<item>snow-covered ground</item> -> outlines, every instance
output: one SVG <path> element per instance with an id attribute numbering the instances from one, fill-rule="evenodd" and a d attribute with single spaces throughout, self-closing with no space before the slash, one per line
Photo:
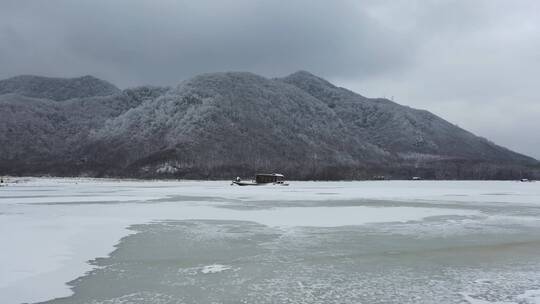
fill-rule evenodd
<path id="1" fill-rule="evenodd" d="M 429 228 L 432 233 L 460 233 L 459 227 L 474 222 L 481 229 L 490 229 L 495 221 L 540 228 L 540 217 L 536 214 L 529 214 L 527 210 L 540 208 L 540 183 L 499 182 L 493 181 L 399 181 L 355 182 L 291 182 L 291 186 L 236 187 L 225 181 L 125 181 L 102 179 L 32 178 L 0 188 L 0 299 L 0 303 L 39 302 L 72 294 L 66 283 L 82 275 L 93 268 L 87 261 L 108 255 L 122 238 L 134 232 L 128 229 L 131 225 L 167 220 L 232 220 L 256 222 L 267 226 L 293 230 L 297 227 L 332 227 L 416 221 L 420 223 L 439 216 L 453 219 Z M 523 293 L 521 303 L 538 303 L 538 292 L 531 290 Z M 217 264 L 203 268 L 202 273 L 221 272 L 231 267 Z M 472 297 L 464 293 L 464 299 L 472 303 Z"/>

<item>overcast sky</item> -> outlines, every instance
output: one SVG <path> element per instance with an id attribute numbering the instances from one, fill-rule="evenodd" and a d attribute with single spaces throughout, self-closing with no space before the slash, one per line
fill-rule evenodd
<path id="1" fill-rule="evenodd" d="M 540 0 L 496 0 L 431 1 L 397 0 L 388 1 L 242 0 L 174 0 L 94 0 L 90 1 L 52 0 L 0 0 L 0 79 L 22 74 L 68 77 L 90 74 L 110 81 L 122 88 L 143 84 L 172 85 L 199 73 L 221 71 L 248 71 L 271 77 L 287 75 L 297 70 L 306 70 L 369 97 L 386 97 L 405 105 L 428 110 L 481 136 L 520 152 L 540 158 Z"/>

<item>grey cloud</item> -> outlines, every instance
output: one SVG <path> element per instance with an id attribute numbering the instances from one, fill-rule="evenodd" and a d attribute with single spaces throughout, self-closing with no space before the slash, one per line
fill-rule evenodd
<path id="1" fill-rule="evenodd" d="M 3 24 L 42 52 L 43 59 L 18 53 L 19 47 L 8 47 L 8 62 L 32 62 L 41 74 L 55 74 L 98 73 L 123 86 L 144 83 L 171 84 L 197 73 L 226 70 L 248 70 L 272 76 L 283 75 L 299 69 L 305 69 L 322 74 L 343 75 L 366 75 L 406 65 L 415 45 L 386 30 L 352 1 L 335 2 L 307 1 L 138 1 L 48 1 L 46 6 L 40 1 L 1 10 L 8 21 Z M 36 21 L 30 25 L 18 25 L 27 21 L 9 19 L 9 15 L 22 15 Z M 62 65 L 67 59 L 69 66 L 52 68 L 38 61 L 45 60 Z M 18 73 L 19 69 L 9 65 L 1 73 L 6 74 Z"/>

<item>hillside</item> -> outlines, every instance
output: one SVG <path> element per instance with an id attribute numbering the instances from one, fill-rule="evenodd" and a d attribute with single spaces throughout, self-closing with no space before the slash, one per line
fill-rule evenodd
<path id="1" fill-rule="evenodd" d="M 228 178 L 239 175 L 247 177 L 258 171 L 278 171 L 297 179 L 364 179 L 379 175 L 397 178 L 420 176 L 427 178 L 515 178 L 537 174 L 538 161 L 508 150 L 462 129 L 426 111 L 409 108 L 384 99 L 370 99 L 336 86 L 307 72 L 300 71 L 283 78 L 269 79 L 250 73 L 216 73 L 200 75 L 181 83 L 175 88 L 143 87 L 121 91 L 106 82 L 91 77 L 89 82 L 57 79 L 41 81 L 39 85 L 28 85 L 31 76 L 14 77 L 0 82 L 0 128 L 7 131 L 0 134 L 0 174 L 25 174 L 197 178 Z"/>
<path id="2" fill-rule="evenodd" d="M 284 82 L 294 85 L 322 101 L 330 107 L 349 129 L 368 141 L 396 154 L 403 158 L 417 158 L 462 159 L 500 161 L 518 161 L 529 162 L 531 158 L 508 150 L 485 139 L 479 137 L 448 122 L 425 110 L 419 110 L 403 106 L 386 99 L 373 99 L 367 98 L 343 88 L 336 87 L 326 81 L 304 71 L 300 71 L 282 79 Z"/>

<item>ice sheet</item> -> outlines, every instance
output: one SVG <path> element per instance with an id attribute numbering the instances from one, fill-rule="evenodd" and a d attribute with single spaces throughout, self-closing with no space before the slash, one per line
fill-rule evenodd
<path id="1" fill-rule="evenodd" d="M 294 207 L 259 210 L 218 208 L 213 204 L 217 201 L 224 204 L 242 201 L 331 201 L 351 199 L 369 199 L 411 201 L 432 201 L 436 203 L 446 201 L 474 202 L 489 204 L 506 202 L 512 204 L 540 206 L 540 183 L 492 182 L 389 182 L 294 182 L 288 187 L 235 187 L 224 181 L 203 182 L 199 181 L 129 181 L 78 179 L 31 179 L 27 182 L 11 185 L 0 189 L 0 242 L 3 246 L 0 252 L 0 303 L 35 302 L 68 295 L 72 293 L 65 283 L 76 278 L 92 268 L 86 261 L 109 254 L 120 238 L 128 234 L 130 225 L 156 220 L 211 219 L 254 221 L 265 225 L 282 227 L 309 226 L 329 227 L 347 225 L 360 225 L 368 223 L 418 221 L 431 216 L 478 216 L 481 211 L 472 209 L 438 208 L 434 205 L 425 208 L 404 206 L 386 207 L 353 206 L 341 207 Z"/>
<path id="2" fill-rule="evenodd" d="M 205 266 L 201 269 L 201 273 L 205 274 L 209 274 L 218 273 L 224 271 L 229 270 L 233 267 L 226 265 L 217 264 L 214 264 Z"/>

